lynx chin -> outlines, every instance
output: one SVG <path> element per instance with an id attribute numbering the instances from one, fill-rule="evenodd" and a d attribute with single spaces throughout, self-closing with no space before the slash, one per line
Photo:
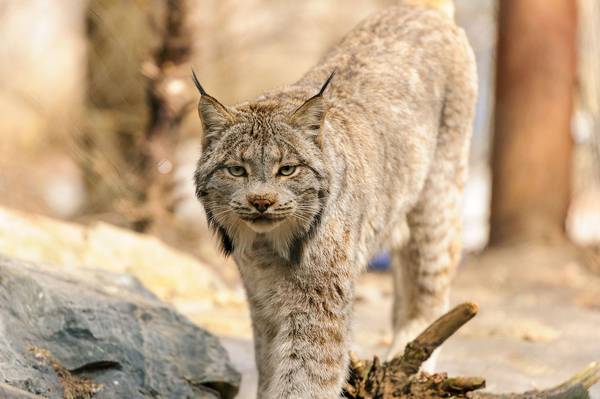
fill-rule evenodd
<path id="1" fill-rule="evenodd" d="M 218 234 L 223 252 L 234 257 L 244 282 L 251 312 L 259 380 L 258 399 L 338 399 L 347 368 L 354 284 L 371 256 L 383 249 L 391 250 L 394 274 L 395 294 L 392 318 L 394 339 L 390 353 L 401 351 L 405 343 L 448 308 L 449 286 L 460 255 L 460 212 L 476 93 L 476 74 L 474 56 L 463 31 L 440 9 L 409 2 L 383 11 L 363 21 L 298 82 L 269 92 L 252 101 L 229 107 L 222 104 L 204 90 L 194 74 L 194 81 L 201 94 L 198 107 L 203 130 L 202 151 L 195 175 L 196 194 L 204 206 L 210 227 Z"/>

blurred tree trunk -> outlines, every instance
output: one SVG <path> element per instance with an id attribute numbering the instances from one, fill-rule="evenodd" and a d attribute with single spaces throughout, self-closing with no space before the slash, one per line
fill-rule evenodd
<path id="1" fill-rule="evenodd" d="M 578 89 L 578 107 L 589 119 L 589 127 L 591 135 L 589 141 L 595 156 L 596 165 L 600 166 L 600 23 L 600 2 L 597 0 L 579 0 L 578 4 L 579 20 L 579 45 L 580 53 L 578 59 L 579 80 Z M 600 177 L 600 167 L 597 166 L 595 179 Z"/>
<path id="2" fill-rule="evenodd" d="M 496 87 L 495 126 L 492 160 L 492 195 L 490 244 L 495 245 L 524 240 L 559 240 L 565 237 L 564 228 L 570 197 L 570 176 L 572 152 L 572 143 L 570 131 L 576 70 L 576 0 L 500 0 Z"/>
<path id="3" fill-rule="evenodd" d="M 87 25 L 88 47 L 87 123 L 79 138 L 77 150 L 86 178 L 88 199 L 85 214 L 106 215 L 105 219 L 140 230 L 146 230 L 155 220 L 168 217 L 176 201 L 172 194 L 174 162 L 174 148 L 178 138 L 178 125 L 191 104 L 193 92 L 189 83 L 191 44 L 192 36 L 187 30 L 187 0 L 146 0 L 140 1 L 90 0 Z"/>

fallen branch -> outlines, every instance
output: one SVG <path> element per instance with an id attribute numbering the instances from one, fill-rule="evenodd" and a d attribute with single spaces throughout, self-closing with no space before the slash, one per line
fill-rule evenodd
<path id="1" fill-rule="evenodd" d="M 535 390 L 519 394 L 495 394 L 483 392 L 477 392 L 469 395 L 469 398 L 476 399 L 568 399 L 589 399 L 589 394 L 588 389 L 600 380 L 600 364 L 594 362 L 561 384 L 553 388 L 541 391 Z"/>
<path id="2" fill-rule="evenodd" d="M 565 382 L 551 389 L 540 391 L 530 391 L 520 394 L 496 394 L 476 391 L 485 387 L 485 379 L 481 377 L 449 377 L 444 373 L 429 374 L 417 372 L 421 366 L 441 344 L 472 318 L 476 315 L 478 308 L 474 303 L 465 303 L 456 307 L 434 322 L 414 340 L 407 345 L 403 354 L 395 356 L 392 360 L 382 363 L 377 356 L 370 360 L 359 360 L 352 353 L 349 368 L 349 377 L 343 391 L 343 397 L 350 399 L 379 399 L 410 398 L 429 399 L 440 398 L 503 399 L 589 399 L 588 388 L 600 380 L 600 365 L 595 362 Z"/>

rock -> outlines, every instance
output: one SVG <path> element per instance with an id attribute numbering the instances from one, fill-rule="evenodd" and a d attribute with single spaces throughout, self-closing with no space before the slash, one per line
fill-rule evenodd
<path id="1" fill-rule="evenodd" d="M 42 397 L 37 395 L 33 395 L 27 392 L 15 388 L 5 384 L 0 383 L 0 398 L 23 399 L 42 399 Z"/>
<path id="2" fill-rule="evenodd" d="M 75 271 L 58 271 L 53 267 L 16 260 L 0 255 L 0 361 L 0 397 L 31 398 L 35 395 L 50 398 L 82 399 L 87 398 L 233 398 L 238 390 L 240 375 L 232 366 L 226 353 L 215 336 L 197 327 L 141 286 L 135 278 L 118 273 L 82 269 Z"/>
<path id="3" fill-rule="evenodd" d="M 149 290 L 162 300 L 171 304 L 199 325 L 214 332 L 230 336 L 242 335 L 236 321 L 242 319 L 246 321 L 243 330 L 246 336 L 250 336 L 250 328 L 243 291 L 229 288 L 214 269 L 191 256 L 168 246 L 153 236 L 137 233 L 100 222 L 87 226 L 64 222 L 41 216 L 29 214 L 0 207 L 0 253 L 16 258 L 36 262 L 51 263 L 56 270 L 75 272 L 82 267 L 92 269 L 133 275 Z M 215 314 L 220 314 L 224 307 L 242 316 L 228 318 L 216 324 Z"/>

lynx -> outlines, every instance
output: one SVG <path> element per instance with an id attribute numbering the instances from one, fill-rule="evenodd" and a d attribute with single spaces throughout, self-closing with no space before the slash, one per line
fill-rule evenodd
<path id="1" fill-rule="evenodd" d="M 395 290 L 392 320 L 394 337 L 390 353 L 401 351 L 405 344 L 448 307 L 449 285 L 460 255 L 460 211 L 476 92 L 476 74 L 473 54 L 465 35 L 448 15 L 434 8 L 409 3 L 382 11 L 362 22 L 297 83 L 264 94 L 256 100 L 229 107 L 207 94 L 194 75 L 194 80 L 201 95 L 198 107 L 203 131 L 202 152 L 195 175 L 196 193 L 205 210 L 209 224 L 219 237 L 223 253 L 233 255 L 243 280 L 252 316 L 257 368 L 259 373 L 258 397 L 262 399 L 338 398 L 346 375 L 354 284 L 372 256 L 383 248 L 391 251 Z"/>

